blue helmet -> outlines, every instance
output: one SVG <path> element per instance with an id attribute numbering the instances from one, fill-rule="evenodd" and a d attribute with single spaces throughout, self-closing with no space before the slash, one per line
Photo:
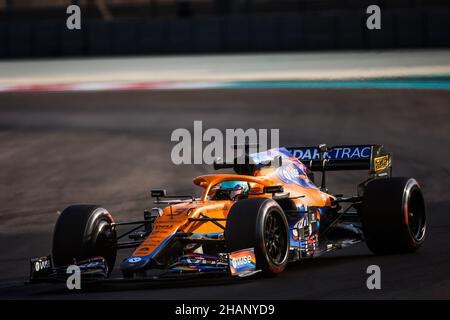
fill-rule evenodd
<path id="1" fill-rule="evenodd" d="M 244 181 L 223 181 L 225 182 L 220 183 L 219 189 L 226 190 L 236 190 L 243 189 L 244 192 L 247 192 L 249 189 L 248 183 Z"/>
<path id="2" fill-rule="evenodd" d="M 212 191 L 213 191 L 211 198 L 215 200 L 234 200 L 243 195 L 247 194 L 250 188 L 248 182 L 244 181 L 224 181 L 213 187 Z"/>

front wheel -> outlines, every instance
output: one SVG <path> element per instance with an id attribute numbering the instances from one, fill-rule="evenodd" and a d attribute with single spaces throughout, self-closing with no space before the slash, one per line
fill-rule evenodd
<path id="1" fill-rule="evenodd" d="M 282 209 L 274 200 L 265 198 L 252 198 L 237 201 L 231 208 L 227 218 L 226 230 L 224 235 L 228 252 L 236 251 L 249 248 L 254 248 L 255 252 L 257 268 L 262 270 L 265 275 L 273 275 L 282 272 L 287 265 L 289 249 L 289 230 L 286 217 Z"/>
<path id="2" fill-rule="evenodd" d="M 103 257 L 107 261 L 109 273 L 111 273 L 115 263 L 117 250 L 115 247 L 117 241 L 115 229 L 112 226 L 113 221 L 112 217 L 106 209 L 95 205 L 73 205 L 66 208 L 60 215 L 55 226 L 53 240 L 53 250 L 52 254 L 54 262 L 56 266 L 63 266 L 73 264 L 74 260 L 78 261 L 97 256 Z"/>

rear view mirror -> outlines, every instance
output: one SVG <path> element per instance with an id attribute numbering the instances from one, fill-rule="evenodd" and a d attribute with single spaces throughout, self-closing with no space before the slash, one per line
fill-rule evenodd
<path id="1" fill-rule="evenodd" d="M 269 193 L 273 194 L 280 193 L 284 192 L 284 189 L 282 185 L 276 185 L 272 186 L 265 186 L 263 190 L 264 193 Z"/>
<path id="2" fill-rule="evenodd" d="M 155 198 L 164 197 L 166 196 L 166 190 L 162 189 L 158 189 L 160 190 L 151 190 L 151 197 Z"/>

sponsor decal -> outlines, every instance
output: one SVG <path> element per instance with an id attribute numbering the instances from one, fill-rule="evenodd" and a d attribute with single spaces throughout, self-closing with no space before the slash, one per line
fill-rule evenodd
<path id="1" fill-rule="evenodd" d="M 136 263 L 141 261 L 143 259 L 140 257 L 132 257 L 128 259 L 128 262 L 131 263 Z"/>
<path id="2" fill-rule="evenodd" d="M 381 171 L 384 170 L 389 167 L 390 163 L 390 156 L 388 155 L 384 155 L 386 156 L 376 157 L 374 160 L 374 168 L 375 172 Z"/>
<path id="3" fill-rule="evenodd" d="M 154 229 L 169 229 L 173 228 L 173 224 L 156 224 L 154 227 Z"/>
<path id="4" fill-rule="evenodd" d="M 49 260 L 39 260 L 34 263 L 34 265 L 35 271 L 38 272 L 45 269 L 51 268 L 51 265 Z"/>
<path id="5" fill-rule="evenodd" d="M 245 249 L 230 253 L 229 256 L 229 263 L 231 274 L 234 276 L 252 272 L 256 270 L 256 259 L 254 251 L 254 248 Z"/>
<path id="6" fill-rule="evenodd" d="M 308 188 L 312 188 L 316 189 L 317 187 L 312 183 L 310 181 L 302 169 L 295 163 L 289 163 L 291 164 L 281 166 L 283 167 L 278 168 L 276 172 L 279 179 L 287 184 L 296 184 Z"/>
<path id="7" fill-rule="evenodd" d="M 354 159 L 370 159 L 371 153 L 371 146 L 350 146 L 348 147 L 336 147 L 329 151 L 324 153 L 324 158 L 327 159 L 337 160 Z M 306 147 L 302 148 L 291 149 L 293 156 L 297 158 L 302 161 L 316 160 L 320 160 L 320 152 L 318 148 L 314 147 L 310 148 Z"/>
<path id="8" fill-rule="evenodd" d="M 307 219 L 303 218 L 302 218 L 293 226 L 292 231 L 293 240 L 295 241 L 304 239 L 304 229 L 308 224 L 308 223 Z"/>
<path id="9" fill-rule="evenodd" d="M 53 272 L 53 268 L 51 256 L 42 256 L 44 257 L 34 258 L 30 259 L 30 279 L 36 279 L 41 277 L 45 277 L 52 273 Z"/>
<path id="10" fill-rule="evenodd" d="M 288 164 L 290 165 L 284 166 L 278 170 L 277 171 L 278 176 L 283 182 L 288 183 L 294 183 L 299 184 L 301 179 L 300 180 L 300 175 L 304 174 L 301 170 L 294 165 L 292 164 Z"/>
<path id="11" fill-rule="evenodd" d="M 45 256 L 43 257 L 35 258 L 31 259 L 31 265 L 34 272 L 38 272 L 43 271 L 47 269 L 51 269 L 52 268 L 51 257 L 49 256 Z"/>

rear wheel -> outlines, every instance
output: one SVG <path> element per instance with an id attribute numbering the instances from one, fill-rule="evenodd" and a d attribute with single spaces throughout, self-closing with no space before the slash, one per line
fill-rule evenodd
<path id="1" fill-rule="evenodd" d="M 267 275 L 272 275 L 283 271 L 286 266 L 288 260 L 289 246 L 289 230 L 286 217 L 282 209 L 274 200 L 265 198 L 252 198 L 240 200 L 233 205 L 228 215 L 225 233 L 225 239 L 228 252 L 236 251 L 249 248 L 254 248 L 255 252 L 257 268 L 262 270 Z"/>
<path id="2" fill-rule="evenodd" d="M 115 231 L 112 226 L 113 221 L 112 217 L 105 208 L 94 205 L 73 205 L 66 208 L 59 217 L 55 226 L 53 240 L 53 259 L 56 266 L 63 266 L 73 264 L 74 260 L 78 261 L 97 256 L 103 257 L 107 261 L 109 273 L 112 271 L 116 258 L 116 250 L 115 245 L 117 241 Z"/>
<path id="3" fill-rule="evenodd" d="M 371 181 L 367 186 L 363 196 L 362 213 L 362 220 L 364 233 L 368 247 L 372 251 L 377 254 L 413 252 L 419 248 L 425 239 L 426 227 L 426 210 L 423 195 L 419 185 L 416 180 L 409 178 L 386 178 Z"/>

